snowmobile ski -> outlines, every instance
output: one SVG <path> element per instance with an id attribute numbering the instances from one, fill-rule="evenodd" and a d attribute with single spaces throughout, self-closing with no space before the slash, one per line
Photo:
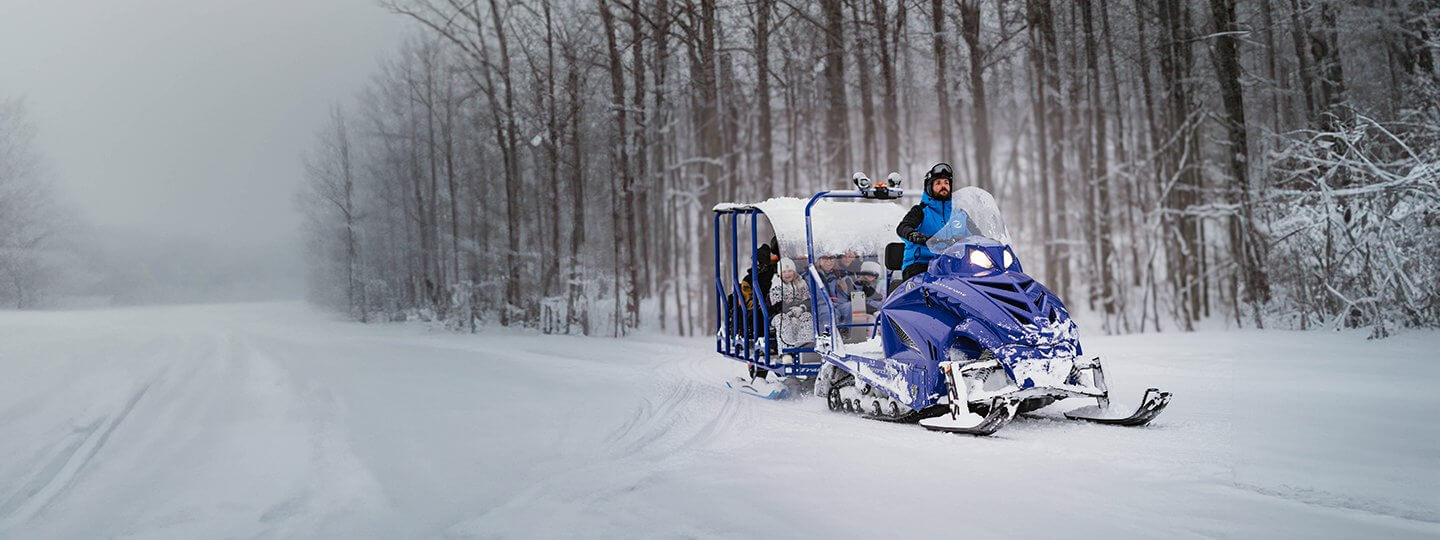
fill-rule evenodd
<path id="1" fill-rule="evenodd" d="M 991 435 L 1009 423 L 1015 416 L 1018 410 L 1018 403 L 1011 399 L 997 397 L 991 403 L 986 415 L 982 419 L 969 411 L 968 396 L 961 372 L 968 368 L 958 362 L 948 361 L 939 364 L 947 389 L 949 401 L 949 412 L 938 416 L 922 419 L 918 422 L 928 430 L 982 436 Z"/>
<path id="2" fill-rule="evenodd" d="M 921 419 L 918 423 L 928 430 L 979 436 L 989 436 L 1006 426 L 1015 416 L 1017 409 L 1016 404 L 1011 400 L 997 398 L 990 408 L 988 414 L 977 423 L 973 419 L 979 416 L 967 412 L 957 415 L 952 412 L 933 417 Z"/>
<path id="3" fill-rule="evenodd" d="M 771 400 L 784 399 L 790 395 L 790 390 L 786 385 L 764 379 L 750 379 L 743 377 L 734 377 L 726 381 L 727 387 L 738 390 L 743 393 Z"/>
<path id="4" fill-rule="evenodd" d="M 1066 417 L 1073 420 L 1080 420 L 1102 424 L 1135 427 L 1146 425 L 1159 415 L 1167 406 L 1171 397 L 1170 392 L 1163 392 L 1156 388 L 1149 388 L 1144 395 L 1141 405 L 1132 413 L 1127 416 L 1120 417 L 1106 414 L 1110 410 L 1096 406 L 1088 406 L 1065 413 Z"/>

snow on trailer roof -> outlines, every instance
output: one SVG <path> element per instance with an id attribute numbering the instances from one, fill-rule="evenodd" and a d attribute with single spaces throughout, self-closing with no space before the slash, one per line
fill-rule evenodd
<path id="1" fill-rule="evenodd" d="M 895 200 L 837 199 L 821 199 L 811 210 L 815 255 L 838 255 L 848 251 L 872 255 L 882 253 L 887 244 L 900 241 L 895 231 L 909 206 Z M 791 197 L 779 197 L 751 205 L 732 203 L 722 203 L 715 206 L 714 211 L 729 211 L 755 208 L 764 213 L 770 223 L 779 242 L 781 254 L 788 257 L 802 257 L 806 255 L 805 207 L 810 200 Z"/>

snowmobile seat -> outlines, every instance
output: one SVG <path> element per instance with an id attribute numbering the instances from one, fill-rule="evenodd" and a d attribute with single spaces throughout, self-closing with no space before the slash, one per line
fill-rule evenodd
<path id="1" fill-rule="evenodd" d="M 905 246 L 904 242 L 894 242 L 886 245 L 884 256 L 884 263 L 887 270 L 891 272 L 898 272 L 903 270 Z M 887 290 L 891 292 L 896 291 L 903 280 L 895 279 L 889 279 Z M 894 273 L 889 275 L 893 277 Z"/>
<path id="2" fill-rule="evenodd" d="M 904 242 L 894 242 L 886 245 L 884 256 L 884 262 L 887 269 L 893 271 L 899 271 L 903 270 L 903 266 L 905 246 Z"/>

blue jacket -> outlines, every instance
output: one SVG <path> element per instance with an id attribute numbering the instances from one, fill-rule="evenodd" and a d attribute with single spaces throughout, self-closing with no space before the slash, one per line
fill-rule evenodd
<path id="1" fill-rule="evenodd" d="M 911 209 L 897 230 L 903 238 L 908 232 L 908 227 L 919 231 L 927 236 L 932 236 L 944 228 L 951 218 L 951 201 L 943 201 L 935 199 L 927 192 L 922 197 L 921 202 Z M 936 255 L 925 244 L 917 244 L 906 239 L 904 263 L 905 268 L 917 263 L 927 263 L 934 259 Z M 920 219 L 918 224 L 914 224 L 917 212 Z"/>

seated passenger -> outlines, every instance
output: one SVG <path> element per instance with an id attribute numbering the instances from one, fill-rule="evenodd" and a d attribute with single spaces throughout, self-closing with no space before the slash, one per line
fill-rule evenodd
<path id="1" fill-rule="evenodd" d="M 844 269 L 840 266 L 836 256 L 832 255 L 822 255 L 817 258 L 816 269 L 823 283 L 816 283 L 818 290 L 822 284 L 829 299 L 829 306 L 822 297 L 817 303 L 822 327 L 829 324 L 829 316 L 828 309 L 832 304 L 835 309 L 836 324 L 846 324 L 850 322 L 850 293 L 852 289 L 851 284 Z"/>
<path id="2" fill-rule="evenodd" d="M 877 312 L 884 301 L 887 293 L 885 282 L 881 279 L 884 274 L 884 269 L 879 263 L 872 261 L 866 261 L 861 265 L 859 273 L 855 277 L 854 287 L 865 295 L 866 313 L 873 314 Z"/>
<path id="3" fill-rule="evenodd" d="M 859 256 L 854 250 L 848 250 L 838 259 L 839 268 L 847 274 L 852 275 L 857 274 L 861 269 L 861 261 Z"/>
<path id="4" fill-rule="evenodd" d="M 739 287 L 745 302 L 747 309 L 755 309 L 754 295 L 754 282 L 758 281 L 759 290 L 768 291 L 776 271 L 776 264 L 778 257 L 774 256 L 772 248 L 769 244 L 763 244 L 756 250 L 754 267 L 746 265 L 746 270 Z M 758 268 L 758 277 L 754 274 Z"/>
<path id="5" fill-rule="evenodd" d="M 778 267 L 778 279 L 773 282 L 769 292 L 769 300 L 772 304 L 778 304 L 781 309 L 771 318 L 781 348 L 794 348 L 812 342 L 814 328 L 812 315 L 810 311 L 810 293 L 809 284 L 799 277 L 794 261 L 788 258 L 781 258 Z"/>

